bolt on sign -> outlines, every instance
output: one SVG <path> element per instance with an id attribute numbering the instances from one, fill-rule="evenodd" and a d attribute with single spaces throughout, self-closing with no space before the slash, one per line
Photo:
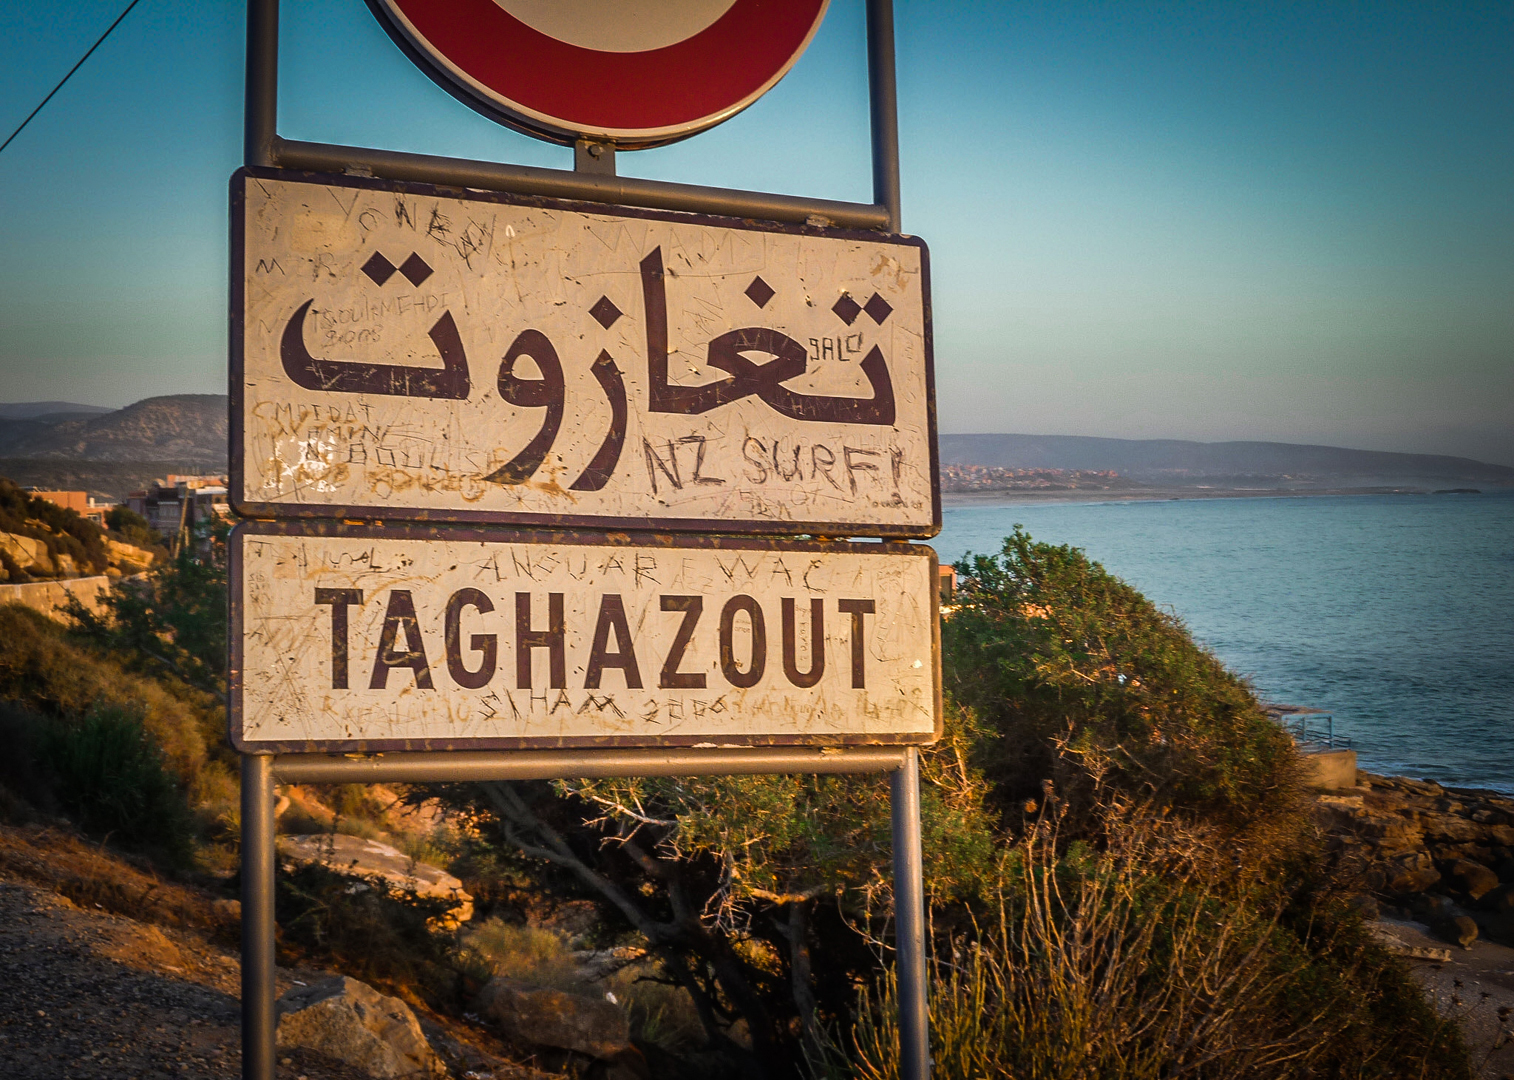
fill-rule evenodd
<path id="1" fill-rule="evenodd" d="M 256 517 L 324 517 L 887 537 L 931 537 L 940 526 L 927 250 L 916 238 L 625 209 L 375 180 L 244 169 L 233 176 L 232 497 L 240 513 Z"/>
<path id="2" fill-rule="evenodd" d="M 651 540 L 392 526 L 252 522 L 233 532 L 232 739 L 242 751 L 361 751 L 596 746 L 925 743 L 938 736 L 939 698 L 935 553 L 925 546 L 666 536 Z"/>

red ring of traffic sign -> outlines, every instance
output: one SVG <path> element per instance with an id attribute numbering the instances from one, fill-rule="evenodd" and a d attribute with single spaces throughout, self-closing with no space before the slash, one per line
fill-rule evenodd
<path id="1" fill-rule="evenodd" d="M 577 137 L 601 137 L 627 148 L 661 145 L 696 133 L 739 113 L 779 81 L 804 51 L 824 16 L 828 0 L 645 0 L 640 4 L 611 0 L 572 4 L 550 0 L 368 0 L 379 20 L 416 63 L 454 96 L 496 120 L 550 141 L 570 143 Z"/>

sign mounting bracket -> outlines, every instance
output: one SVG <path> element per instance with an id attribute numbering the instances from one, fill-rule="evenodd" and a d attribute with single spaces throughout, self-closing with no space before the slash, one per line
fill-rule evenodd
<path id="1" fill-rule="evenodd" d="M 355 173 L 385 178 L 656 209 L 664 209 L 803 224 L 812 218 L 823 218 L 840 228 L 900 232 L 899 168 L 892 0 L 866 0 L 874 203 L 857 203 L 620 177 L 598 170 L 561 170 L 287 139 L 277 134 L 279 0 L 248 0 L 248 19 L 244 153 L 246 165 L 325 173 Z"/>

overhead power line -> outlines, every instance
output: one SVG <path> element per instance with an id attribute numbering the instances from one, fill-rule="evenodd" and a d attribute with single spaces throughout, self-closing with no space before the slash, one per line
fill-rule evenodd
<path id="1" fill-rule="evenodd" d="M 52 90 L 0 146 L 1 154 L 30 122 L 98 48 L 137 4 L 140 0 L 131 0 L 120 15 Z"/>

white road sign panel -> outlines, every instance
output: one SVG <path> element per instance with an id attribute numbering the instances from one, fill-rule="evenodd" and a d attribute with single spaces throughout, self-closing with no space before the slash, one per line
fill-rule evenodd
<path id="1" fill-rule="evenodd" d="M 902 744 L 933 741 L 940 717 L 935 554 L 925 546 L 686 538 L 612 544 L 573 534 L 522 534 L 518 540 L 453 529 L 372 527 L 286 522 L 242 524 L 233 535 L 232 739 L 241 750 L 318 751 L 435 750 L 496 747 Z"/>
<path id="2" fill-rule="evenodd" d="M 775 533 L 924 537 L 939 531 L 927 251 L 918 239 L 586 206 L 381 181 L 244 170 L 233 179 L 233 501 L 249 516 L 347 517 Z"/>

